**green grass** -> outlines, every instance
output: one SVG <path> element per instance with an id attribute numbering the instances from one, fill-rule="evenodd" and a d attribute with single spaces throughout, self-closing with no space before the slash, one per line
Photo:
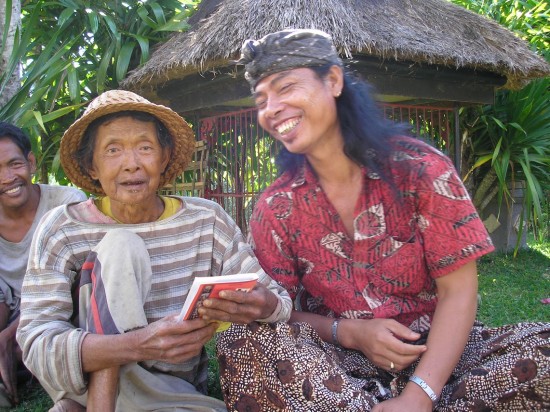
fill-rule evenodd
<path id="1" fill-rule="evenodd" d="M 223 397 L 221 389 L 221 385 L 219 379 L 219 365 L 216 357 L 215 344 L 215 339 L 211 339 L 207 344 L 206 347 L 207 352 L 209 355 L 208 388 L 208 393 L 209 395 L 218 399 L 223 400 Z"/>
<path id="2" fill-rule="evenodd" d="M 481 302 L 478 311 L 478 319 L 490 326 L 497 326 L 525 321 L 550 321 L 550 305 L 541 303 L 541 299 L 550 298 L 550 238 L 544 242 L 529 241 L 529 249 L 519 251 L 517 257 L 513 259 L 512 254 L 494 253 L 481 259 L 478 264 L 479 280 L 479 291 Z M 20 387 L 21 404 L 16 408 L 1 410 L 12 412 L 45 412 L 53 405 L 47 395 L 35 381 L 31 385 Z M 209 368 L 209 394 L 221 399 L 221 392 L 218 378 L 218 365 L 214 355 L 215 351 L 213 339 L 207 346 L 207 350 L 211 357 Z"/>
<path id="3" fill-rule="evenodd" d="M 520 251 L 515 259 L 510 254 L 494 253 L 480 259 L 478 266 L 479 280 L 479 293 L 482 300 L 478 310 L 478 319 L 490 326 L 495 326 L 526 321 L 550 321 L 550 305 L 541 303 L 541 299 L 550 298 L 550 241 L 546 242 L 531 242 L 528 249 Z"/>
<path id="4" fill-rule="evenodd" d="M 37 381 L 35 378 L 30 383 L 21 385 L 18 388 L 18 392 L 20 399 L 20 404 L 15 408 L 0 408 L 0 411 L 19 412 L 45 412 L 54 405 L 50 398 Z"/>

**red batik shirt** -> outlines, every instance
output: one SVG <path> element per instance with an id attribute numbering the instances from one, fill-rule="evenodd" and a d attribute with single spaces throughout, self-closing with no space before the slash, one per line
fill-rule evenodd
<path id="1" fill-rule="evenodd" d="M 307 163 L 294 178 L 284 174 L 264 192 L 255 208 L 250 225 L 252 246 L 264 270 L 290 292 L 296 309 L 328 316 L 352 318 L 393 318 L 416 331 L 428 330 L 437 301 L 434 279 L 449 273 L 494 249 L 491 240 L 450 160 L 432 147 L 416 139 L 400 136 L 391 140 L 390 174 L 394 188 L 363 167 L 363 189 L 355 208 L 354 238 L 350 239 L 337 213 L 320 186 L 314 173 Z"/>

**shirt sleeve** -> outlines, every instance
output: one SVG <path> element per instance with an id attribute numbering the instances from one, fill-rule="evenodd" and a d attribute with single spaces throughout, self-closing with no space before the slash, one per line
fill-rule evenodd
<path id="1" fill-rule="evenodd" d="M 66 187 L 67 190 L 64 192 L 63 197 L 60 201 L 59 205 L 84 201 L 88 199 L 85 193 L 78 189 L 73 187 Z"/>
<path id="2" fill-rule="evenodd" d="M 417 220 L 424 244 L 426 262 L 431 276 L 435 278 L 448 274 L 470 261 L 474 260 L 494 250 L 491 240 L 472 202 L 468 193 L 450 160 L 442 154 L 434 150 L 425 156 L 413 175 L 417 202 Z"/>
<path id="3" fill-rule="evenodd" d="M 73 307 L 72 288 L 77 273 L 75 265 L 71 258 L 73 251 L 68 247 L 64 232 L 57 223 L 63 214 L 63 209 L 59 208 L 46 216 L 36 232 L 31 245 L 28 268 L 22 287 L 21 315 L 17 333 L 17 340 L 22 350 L 24 363 L 37 378 L 50 384 L 52 388 L 77 394 L 83 394 L 86 388 L 85 378 L 81 367 L 81 344 L 87 332 L 77 328 L 71 322 Z"/>
<path id="4" fill-rule="evenodd" d="M 80 190 L 75 188 L 75 189 L 68 197 L 66 203 L 79 202 L 87 200 L 87 197 L 85 193 Z"/>

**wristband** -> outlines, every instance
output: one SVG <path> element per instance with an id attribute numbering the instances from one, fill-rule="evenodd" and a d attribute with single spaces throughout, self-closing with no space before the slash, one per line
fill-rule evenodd
<path id="1" fill-rule="evenodd" d="M 409 381 L 411 381 L 418 385 L 434 403 L 438 401 L 438 397 L 429 385 L 421 378 L 415 375 L 413 375 L 409 377 Z"/>
<path id="2" fill-rule="evenodd" d="M 332 342 L 334 345 L 341 346 L 339 341 L 338 338 L 337 333 L 338 325 L 341 319 L 335 319 L 332 324 L 331 330 L 332 336 Z"/>

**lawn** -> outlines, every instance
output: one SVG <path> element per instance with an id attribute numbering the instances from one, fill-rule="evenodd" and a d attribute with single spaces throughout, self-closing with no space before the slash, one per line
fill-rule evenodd
<path id="1" fill-rule="evenodd" d="M 511 255 L 494 253 L 484 257 L 478 263 L 480 304 L 477 318 L 489 326 L 497 326 L 525 321 L 550 321 L 550 304 L 542 304 L 541 299 L 550 298 L 550 241 L 543 243 L 537 243 L 531 242 L 528 249 L 519 252 L 515 260 Z"/>
<path id="2" fill-rule="evenodd" d="M 542 304 L 541 299 L 550 298 L 550 239 L 545 242 L 529 242 L 529 249 L 521 250 L 515 259 L 511 254 L 496 253 L 483 257 L 478 263 L 480 304 L 478 312 L 478 319 L 490 326 L 499 326 L 505 324 L 526 321 L 550 321 L 550 304 Z M 2 410 L 12 412 L 40 412 L 47 411 L 52 404 L 49 398 L 36 382 L 27 387 L 20 387 L 21 404 L 16 408 Z M 219 396 L 219 385 L 217 379 L 217 362 L 212 358 L 210 365 L 209 385 L 211 394 Z M 209 353 L 213 353 L 213 341 L 207 347 Z"/>

